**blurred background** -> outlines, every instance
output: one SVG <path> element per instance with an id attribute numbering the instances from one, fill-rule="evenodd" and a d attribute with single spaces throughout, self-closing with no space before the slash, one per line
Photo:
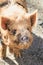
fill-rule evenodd
<path id="1" fill-rule="evenodd" d="M 34 30 L 33 32 L 37 35 L 41 37 L 42 39 L 43 37 L 43 0 L 27 0 L 28 6 L 29 9 L 30 7 L 30 12 L 36 9 L 38 10 L 38 15 L 37 26 Z"/>

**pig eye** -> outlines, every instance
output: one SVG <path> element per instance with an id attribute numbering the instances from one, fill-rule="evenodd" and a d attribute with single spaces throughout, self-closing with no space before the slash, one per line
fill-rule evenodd
<path id="1" fill-rule="evenodd" d="M 16 34 L 16 30 L 12 30 L 12 32 L 9 28 L 10 34 L 11 35 L 15 35 Z"/>
<path id="2" fill-rule="evenodd" d="M 16 33 L 16 29 L 12 31 L 12 34 L 15 35 Z"/>

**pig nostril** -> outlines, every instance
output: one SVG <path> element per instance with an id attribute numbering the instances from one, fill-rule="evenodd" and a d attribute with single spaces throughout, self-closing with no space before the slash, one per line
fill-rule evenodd
<path id="1" fill-rule="evenodd" d="M 26 41 L 30 38 L 24 36 L 24 37 L 21 38 L 22 41 Z"/>
<path id="2" fill-rule="evenodd" d="M 29 41 L 29 37 L 27 36 L 23 36 L 20 34 L 19 33 L 17 37 L 19 42 L 28 42 Z"/>

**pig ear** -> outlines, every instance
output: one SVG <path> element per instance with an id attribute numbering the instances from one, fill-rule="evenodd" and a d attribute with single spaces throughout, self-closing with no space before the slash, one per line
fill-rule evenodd
<path id="1" fill-rule="evenodd" d="M 7 28 L 7 24 L 9 20 L 7 18 L 3 17 L 1 19 L 1 26 L 5 31 Z"/>
<path id="2" fill-rule="evenodd" d="M 33 12 L 30 16 L 31 26 L 34 26 L 37 20 L 37 10 Z"/>
<path id="3" fill-rule="evenodd" d="M 36 22 L 37 18 L 37 10 L 36 10 L 32 13 L 27 15 L 27 19 L 29 20 L 30 18 L 31 26 L 34 26 Z"/>

